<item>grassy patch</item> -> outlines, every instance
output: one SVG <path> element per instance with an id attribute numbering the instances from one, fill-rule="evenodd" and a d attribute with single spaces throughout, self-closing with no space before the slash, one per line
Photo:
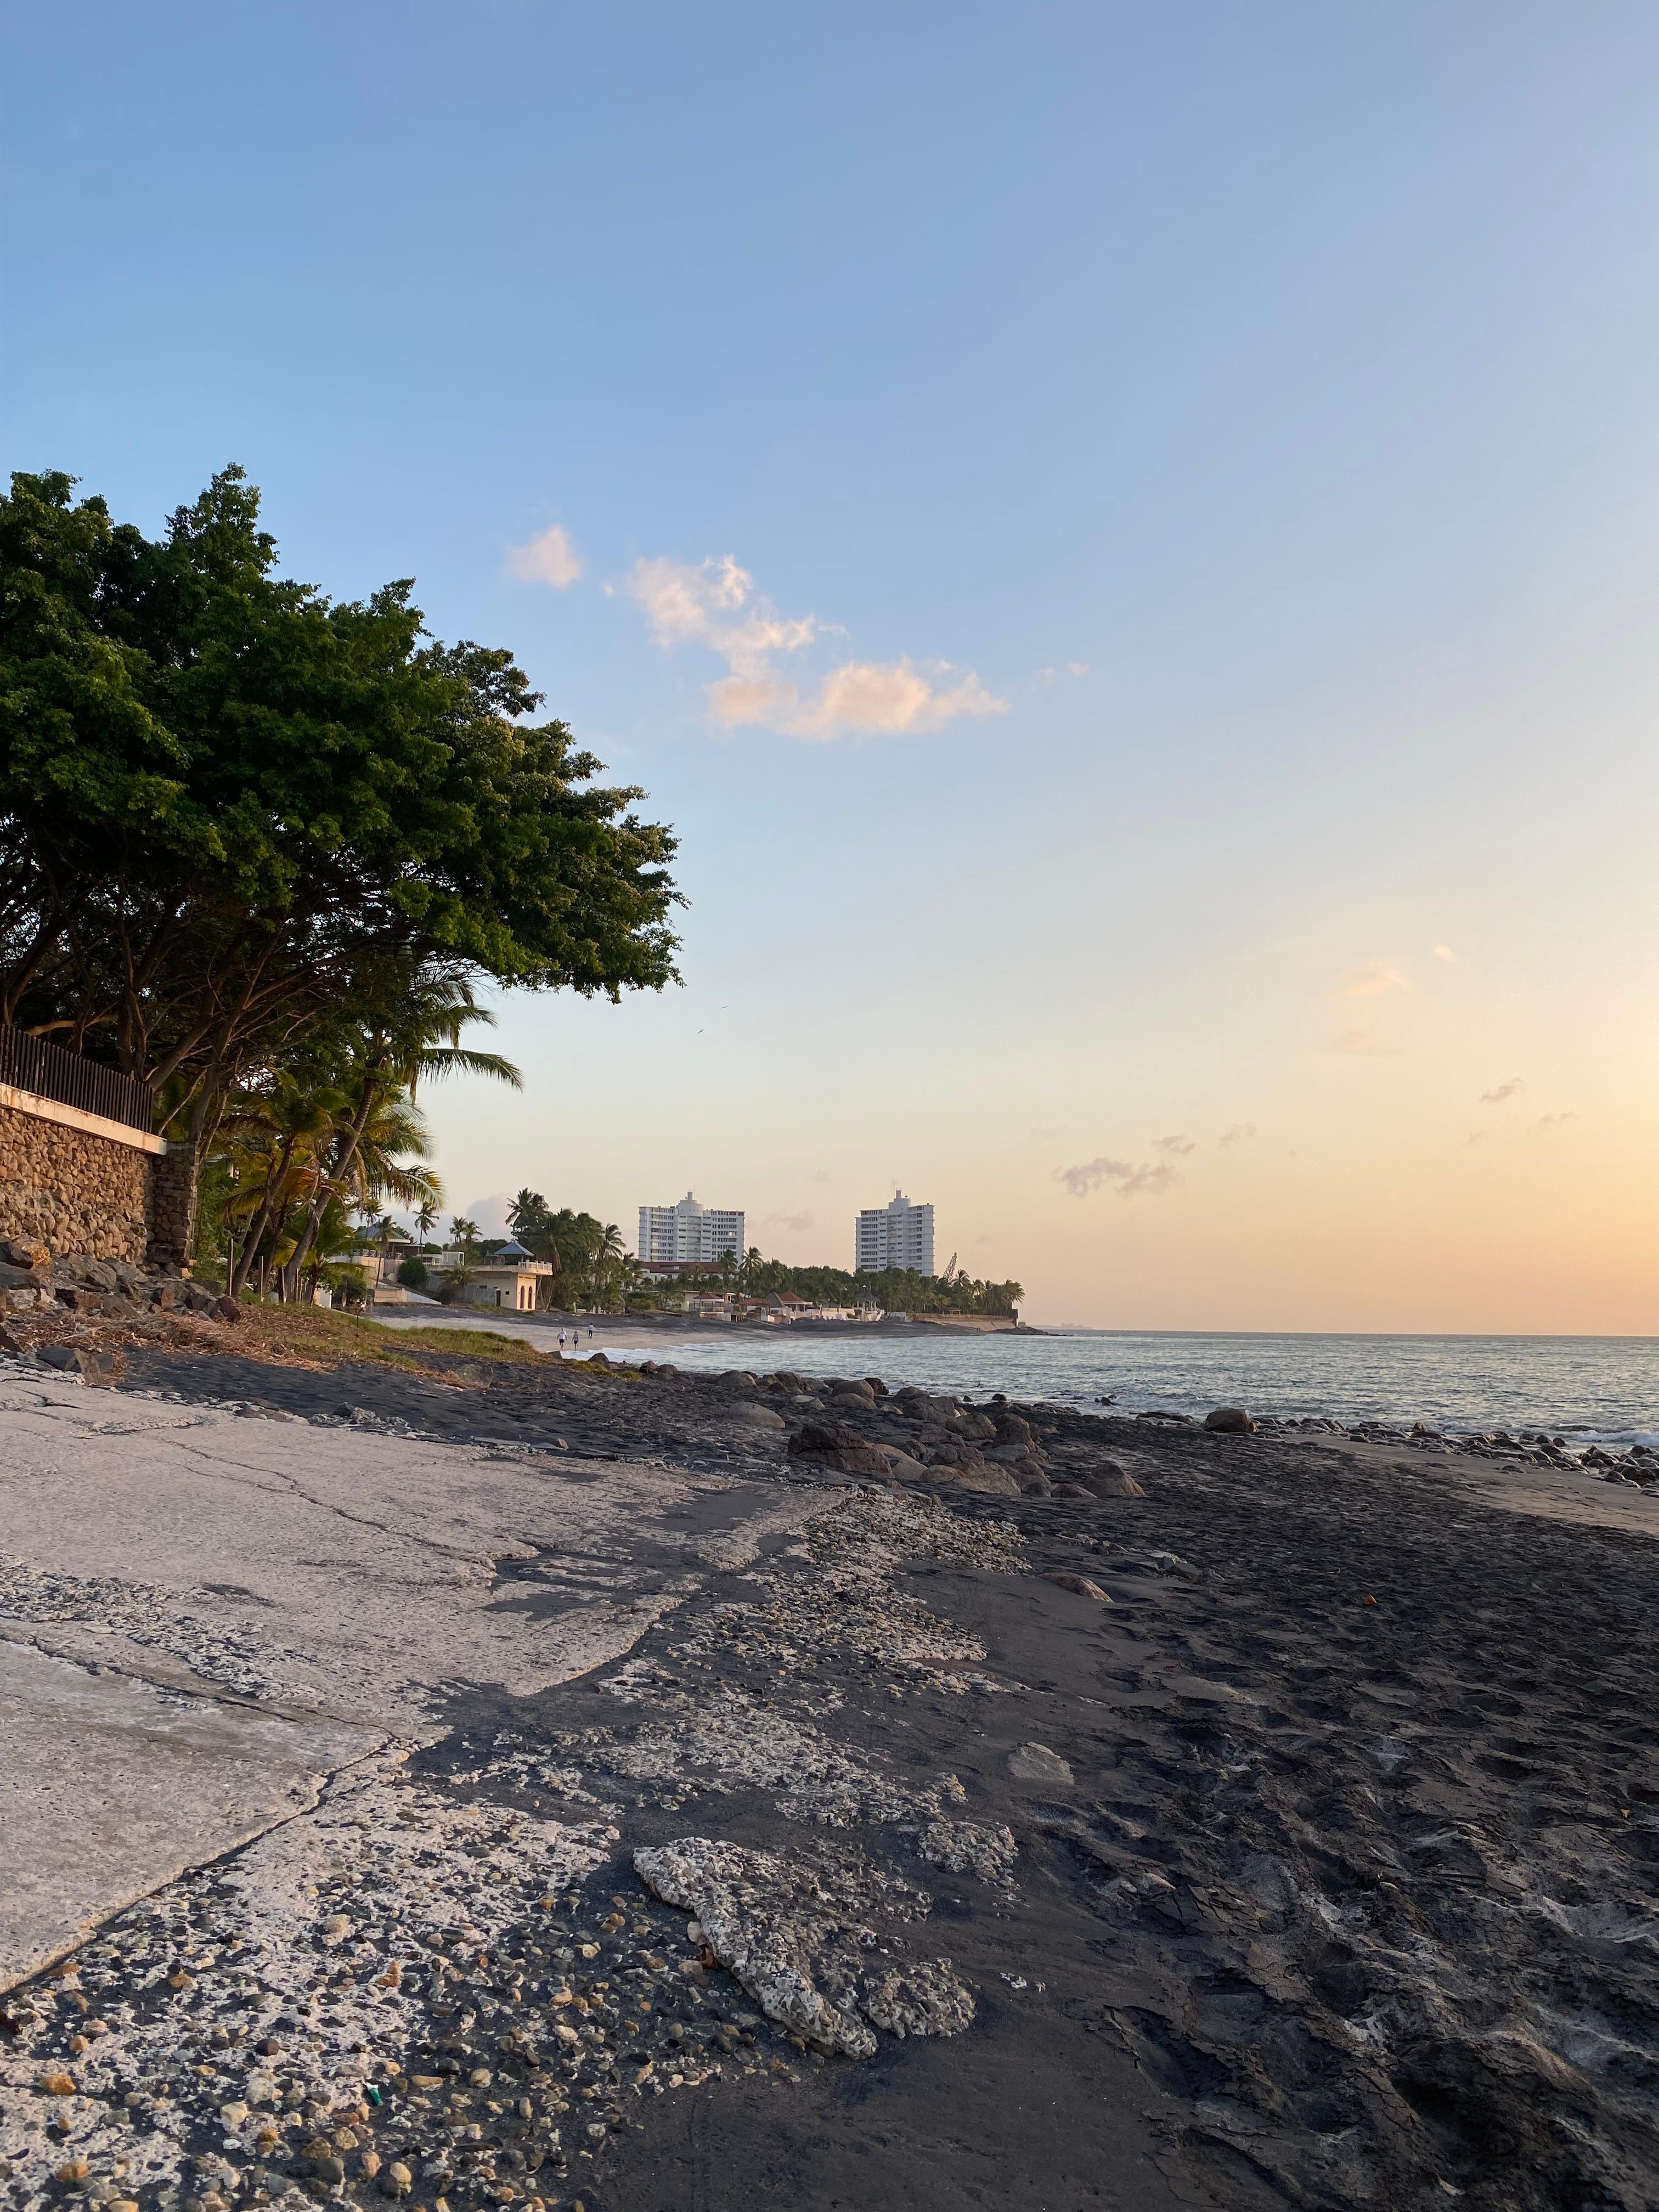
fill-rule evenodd
<path id="1" fill-rule="evenodd" d="M 250 1304 L 231 1335 L 242 1347 L 254 1354 L 326 1365 L 370 1361 L 424 1374 L 431 1371 L 426 1362 L 409 1358 L 410 1352 L 438 1353 L 448 1359 L 523 1367 L 546 1365 L 549 1357 L 525 1341 L 481 1330 L 439 1328 L 392 1330 L 369 1320 L 320 1307 Z"/>

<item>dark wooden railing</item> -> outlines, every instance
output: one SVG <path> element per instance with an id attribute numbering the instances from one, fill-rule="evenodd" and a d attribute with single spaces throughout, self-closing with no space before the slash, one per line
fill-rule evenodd
<path id="1" fill-rule="evenodd" d="M 154 1102 L 151 1088 L 143 1081 L 87 1060 L 45 1039 L 0 1024 L 0 1083 L 90 1114 L 149 1133 L 153 1129 Z"/>

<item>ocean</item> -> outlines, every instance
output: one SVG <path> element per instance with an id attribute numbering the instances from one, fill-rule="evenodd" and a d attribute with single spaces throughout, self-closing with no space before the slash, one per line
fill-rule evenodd
<path id="1" fill-rule="evenodd" d="M 711 1328 L 706 1334 L 670 1337 L 598 1318 L 580 1347 L 705 1370 L 787 1369 L 810 1375 L 879 1376 L 892 1387 L 910 1382 L 981 1400 L 993 1394 L 1088 1407 L 1110 1394 L 1116 1411 L 1167 1410 L 1200 1416 L 1219 1405 L 1241 1405 L 1258 1414 L 1427 1423 L 1455 1434 L 1495 1429 L 1545 1431 L 1577 1443 L 1659 1443 L 1659 1338 L 1510 1337 L 1138 1332 L 1055 1328 L 1029 1334 L 942 1336 L 922 1326 L 909 1335 L 816 1335 L 780 1328 L 773 1337 Z M 477 1316 L 471 1325 L 501 1328 L 545 1346 L 546 1327 Z"/>

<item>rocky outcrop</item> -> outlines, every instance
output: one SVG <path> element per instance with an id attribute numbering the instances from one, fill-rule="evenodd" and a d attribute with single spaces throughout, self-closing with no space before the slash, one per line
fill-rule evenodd
<path id="1" fill-rule="evenodd" d="M 866 2059 L 878 2048 L 872 2026 L 896 2037 L 954 2034 L 971 2024 L 975 1999 L 945 1959 L 925 1960 L 874 1970 L 869 1954 L 879 1954 L 868 1925 L 921 1919 L 932 1901 L 849 1850 L 813 1853 L 769 1852 L 702 1837 L 687 1837 L 657 1848 L 635 1850 L 633 1863 L 643 1881 L 662 1900 L 692 1913 L 702 1942 L 771 2018 L 826 2051 Z"/>

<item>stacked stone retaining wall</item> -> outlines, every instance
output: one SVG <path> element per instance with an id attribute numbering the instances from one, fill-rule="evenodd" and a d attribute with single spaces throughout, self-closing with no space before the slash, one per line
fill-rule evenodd
<path id="1" fill-rule="evenodd" d="M 55 1253 L 76 1253 L 143 1264 L 149 1247 L 154 1171 L 161 1163 L 147 1150 L 0 1103 L 0 1237 L 43 1243 Z"/>

